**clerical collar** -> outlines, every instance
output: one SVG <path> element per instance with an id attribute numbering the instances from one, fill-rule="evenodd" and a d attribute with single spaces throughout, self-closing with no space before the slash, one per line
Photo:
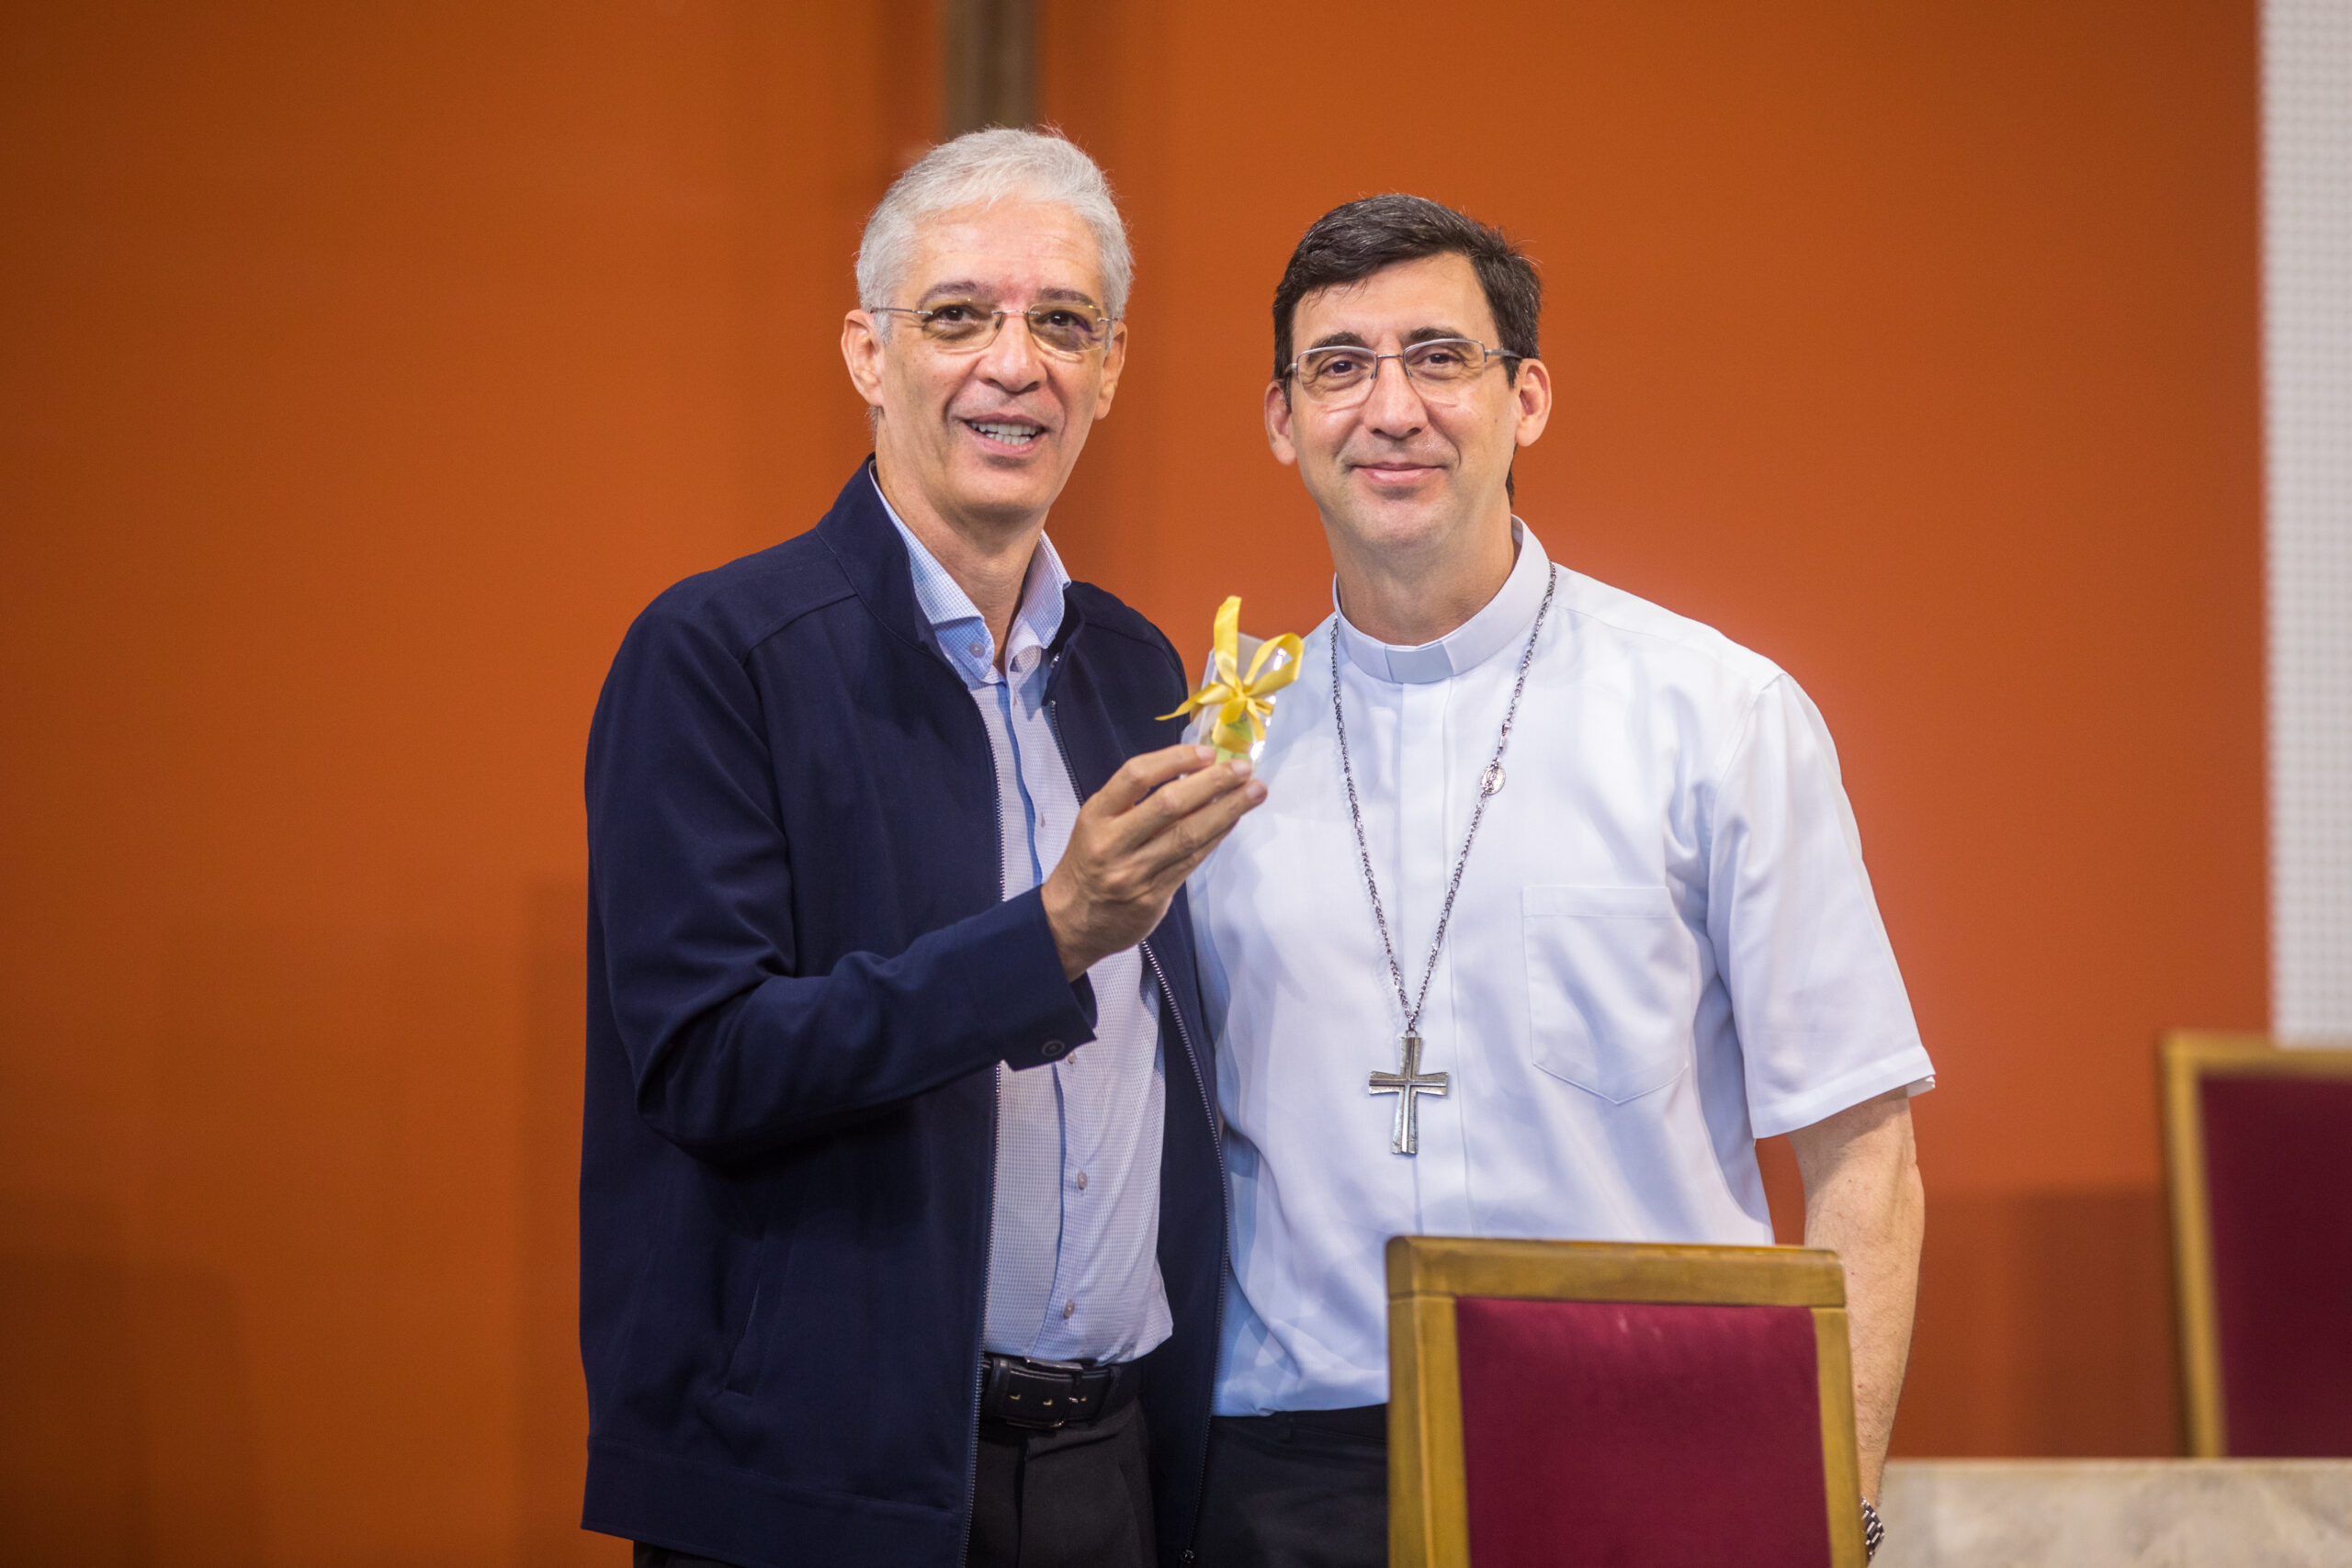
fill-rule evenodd
<path id="1" fill-rule="evenodd" d="M 1340 641 L 1351 663 L 1375 678 L 1397 683 L 1426 684 L 1464 673 L 1516 644 L 1532 623 L 1542 600 L 1549 570 L 1548 557 L 1532 533 L 1515 515 L 1511 523 L 1518 558 L 1505 583 L 1484 607 L 1445 637 L 1412 648 L 1381 643 L 1352 626 L 1339 606 L 1336 578 L 1333 592 Z"/>

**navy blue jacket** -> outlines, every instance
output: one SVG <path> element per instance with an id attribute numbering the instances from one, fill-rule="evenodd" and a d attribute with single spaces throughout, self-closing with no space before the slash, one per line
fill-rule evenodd
<path id="1" fill-rule="evenodd" d="M 585 1526 L 756 1568 L 808 1563 L 958 1564 L 971 1506 L 993 1175 L 996 1063 L 1035 1068 L 1093 1036 L 1091 988 L 1066 981 L 1037 892 L 1001 901 L 995 773 L 983 720 L 919 611 L 904 547 L 863 468 L 814 531 L 671 588 L 631 627 L 605 682 L 590 735 L 586 780 L 590 843 L 589 985 L 581 1235 L 581 1325 L 592 1416 Z M 1206 1443 L 1225 1239 L 1224 1180 L 1192 940 L 1181 895 L 1143 951 L 1160 994 L 1167 1090 L 1159 1255 L 1175 1335 L 1148 1358 L 1144 1386 L 1163 1562 L 1187 1557 Z M 1183 668 L 1157 628 L 1100 589 L 1073 584 L 1049 659 L 1048 708 L 1080 798 L 1095 792 L 1127 757 L 1178 739 Z"/>

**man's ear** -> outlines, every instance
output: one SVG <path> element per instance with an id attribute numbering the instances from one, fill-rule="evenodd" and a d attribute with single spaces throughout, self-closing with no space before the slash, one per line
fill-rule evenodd
<path id="1" fill-rule="evenodd" d="M 1512 390 L 1517 419 L 1516 445 L 1522 447 L 1533 445 L 1546 427 L 1553 404 L 1553 391 L 1547 368 L 1541 360 L 1531 358 L 1521 362 Z"/>
<path id="2" fill-rule="evenodd" d="M 1124 320 L 1114 323 L 1110 341 L 1105 350 L 1102 377 L 1094 414 L 1096 421 L 1105 417 L 1111 410 L 1126 356 L 1128 344 L 1128 329 Z"/>
<path id="3" fill-rule="evenodd" d="M 867 311 L 854 309 L 844 317 L 841 347 L 852 383 L 872 410 L 879 411 L 882 405 L 881 389 L 885 346 L 880 338 L 878 325 Z"/>
<path id="4" fill-rule="evenodd" d="M 1269 382 L 1265 396 L 1264 418 L 1271 448 L 1277 460 L 1284 466 L 1295 466 L 1297 459 L 1296 449 L 1292 438 L 1293 414 L 1286 380 L 1278 379 Z"/>

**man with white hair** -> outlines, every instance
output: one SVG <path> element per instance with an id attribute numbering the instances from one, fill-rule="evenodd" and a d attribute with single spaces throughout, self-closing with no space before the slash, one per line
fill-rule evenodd
<path id="1" fill-rule="evenodd" d="M 586 1526 L 635 1540 L 638 1564 L 1136 1564 L 1188 1559 L 1205 1447 L 1225 1229 L 1214 1083 L 1181 884 L 1264 788 L 1204 749 L 1175 744 L 1184 671 L 1164 637 L 1107 592 L 1069 581 L 1042 527 L 1095 421 L 1109 412 L 1125 355 L 1125 233 L 1100 170 L 1061 138 L 999 129 L 938 147 L 899 179 L 867 224 L 842 344 L 852 381 L 871 410 L 875 450 L 815 530 L 669 589 L 632 626 L 605 684 L 589 740 L 590 987 L 582 1213 L 582 1335 L 592 1407 Z"/>

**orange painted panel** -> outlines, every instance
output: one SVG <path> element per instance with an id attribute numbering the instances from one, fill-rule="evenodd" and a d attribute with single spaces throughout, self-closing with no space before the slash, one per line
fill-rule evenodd
<path id="1" fill-rule="evenodd" d="M 0 1556 L 104 1563 L 616 1562 L 627 1549 L 577 1530 L 585 1422 L 572 1320 L 584 881 L 580 773 L 589 708 L 625 625 L 668 581 L 806 527 L 865 448 L 835 344 L 862 218 L 937 112 L 929 6 L 665 3 L 345 6 L 28 1 L 0 21 Z"/>
<path id="2" fill-rule="evenodd" d="M 806 526 L 865 446 L 833 347 L 858 222 L 937 114 L 930 6 L 697 0 L 389 7 L 27 0 L 0 22 L 0 1514 L 22 1556 L 115 1564 L 618 1561 L 575 1525 L 582 1416 L 570 1317 L 582 877 L 578 771 L 588 710 L 621 628 L 662 584 Z M 1272 281 L 1299 228 L 1337 199 L 1398 186 L 1450 198 L 1519 232 L 1545 265 L 1562 413 L 1521 472 L 1524 513 L 1565 560 L 1720 626 L 1792 669 L 1836 728 L 1887 916 L 1945 1082 L 1919 1112 L 1934 1218 L 1906 1447 L 1974 1452 L 2141 1450 L 2167 1418 L 2158 1240 L 2134 1219 L 2156 1177 L 2148 1043 L 2163 1024 L 2258 1025 L 2262 997 L 2254 21 L 2252 6 L 1458 5 L 1433 17 L 1389 0 L 1276 6 L 1048 4 L 1046 104 L 1103 157 L 1131 207 L 1139 254 L 1134 374 L 1053 524 L 1069 556 L 1200 650 L 1216 600 L 1243 591 L 1254 629 L 1305 628 L 1328 604 L 1315 519 L 1257 431 Z M 1458 57 L 1455 92 L 1416 95 L 1409 72 Z"/>
<path id="3" fill-rule="evenodd" d="M 1103 159 L 1129 204 L 1139 254 L 1128 383 L 1052 525 L 1074 568 L 1118 585 L 1199 658 L 1216 603 L 1241 592 L 1248 630 L 1305 629 L 1329 612 L 1328 563 L 1314 512 L 1259 434 L 1274 280 L 1303 226 L 1342 199 L 1394 188 L 1441 197 L 1507 229 L 1541 262 L 1548 293 L 1544 344 L 1561 395 L 1547 437 L 1518 465 L 1520 509 L 1559 560 L 1710 623 L 1781 662 L 1819 703 L 1836 734 L 1880 897 L 1942 1086 L 1917 1107 L 1932 1216 L 2021 1202 L 2052 1225 L 2097 1212 L 2070 1194 L 2154 1191 L 2159 1169 L 2151 1046 L 2159 1029 L 2190 1021 L 2258 1027 L 2266 1015 L 2261 667 L 2256 8 L 2247 0 L 2091 0 L 1956 6 L 1476 0 L 1448 6 L 1049 1 L 1045 106 Z M 1946 1315 L 1931 1283 L 1917 1390 L 1901 1431 L 1972 1452 L 2052 1452 L 2054 1428 L 2012 1404 L 1970 1413 L 1983 1383 L 1930 1374 L 1946 1359 L 2029 1365 L 2061 1332 L 2033 1315 Z M 2138 1328 L 2109 1435 L 2087 1414 L 2061 1446 L 2143 1452 L 2172 1372 Z M 2020 1220 L 1968 1227 L 2021 1292 L 2073 1290 Z M 2154 1257 L 2115 1277 L 2161 1280 Z"/>

